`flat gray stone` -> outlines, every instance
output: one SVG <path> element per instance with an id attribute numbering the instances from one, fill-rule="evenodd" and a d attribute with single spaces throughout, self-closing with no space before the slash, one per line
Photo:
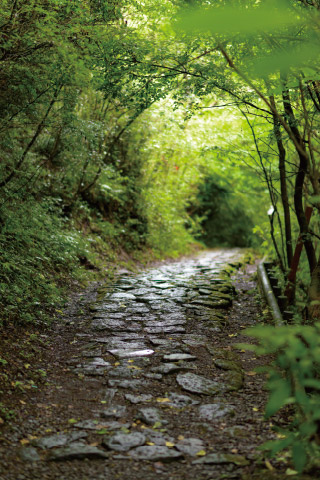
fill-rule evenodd
<path id="1" fill-rule="evenodd" d="M 159 446 L 153 445 L 155 446 L 141 446 L 134 449 L 129 452 L 129 454 L 133 459 L 138 460 L 160 461 L 165 463 L 177 460 L 183 457 L 182 453 L 176 450 L 170 449 L 164 446 Z"/>
<path id="2" fill-rule="evenodd" d="M 145 314 L 149 313 L 149 308 L 146 306 L 132 306 L 127 310 L 129 313 L 138 314 Z"/>
<path id="3" fill-rule="evenodd" d="M 108 454 L 96 447 L 82 444 L 78 444 L 67 447 L 58 448 L 50 451 L 47 457 L 47 460 L 52 461 L 60 461 L 76 459 L 95 458 L 108 458 Z"/>
<path id="4" fill-rule="evenodd" d="M 125 292 L 118 292 L 111 294 L 108 298 L 108 300 L 117 301 L 121 301 L 134 300 L 137 298 L 133 294 Z"/>
<path id="5" fill-rule="evenodd" d="M 142 296 L 139 296 L 139 301 L 144 302 L 151 302 L 159 300 L 166 297 L 161 297 L 163 296 L 156 294 L 150 293 Z"/>
<path id="6" fill-rule="evenodd" d="M 128 316 L 127 315 L 125 311 L 121 312 L 108 312 L 100 311 L 94 315 L 93 318 L 96 319 L 102 319 L 106 321 L 107 321 L 110 319 L 115 319 L 119 320 L 124 319 Z"/>
<path id="7" fill-rule="evenodd" d="M 109 377 L 123 378 L 126 379 L 141 376 L 141 370 L 131 369 L 129 368 L 130 364 L 127 365 L 129 366 L 119 366 L 114 368 L 109 371 Z"/>
<path id="8" fill-rule="evenodd" d="M 97 311 L 105 313 L 105 314 L 110 313 L 118 312 L 119 310 L 119 304 L 117 303 L 106 303 L 108 304 L 103 303 L 102 304 L 91 307 L 90 308 L 91 311 Z"/>
<path id="9" fill-rule="evenodd" d="M 139 410 L 137 416 L 135 417 L 148 425 L 153 425 L 157 423 L 166 423 L 161 419 L 161 415 L 159 410 L 155 408 L 151 407 L 146 407 Z"/>
<path id="10" fill-rule="evenodd" d="M 223 417 L 234 412 L 234 407 L 227 405 L 223 403 L 216 403 L 212 404 L 205 404 L 200 406 L 199 409 L 199 414 L 200 418 L 206 420 L 210 421 L 219 418 Z"/>
<path id="11" fill-rule="evenodd" d="M 163 356 L 162 360 L 166 362 L 188 361 L 193 361 L 197 359 L 197 357 L 186 353 L 174 353 L 170 354 L 167 354 Z"/>
<path id="12" fill-rule="evenodd" d="M 160 301 L 155 301 L 150 304 L 150 308 L 153 310 L 162 312 L 177 313 L 177 306 L 173 301 L 169 302 L 162 300 L 158 300 Z"/>
<path id="13" fill-rule="evenodd" d="M 153 443 L 157 446 L 166 446 L 166 442 L 170 442 L 173 443 L 175 442 L 174 438 L 163 433 L 159 431 L 150 429 L 146 429 L 145 428 L 144 433 L 147 437 L 148 441 Z"/>
<path id="14" fill-rule="evenodd" d="M 40 460 L 41 459 L 37 451 L 34 447 L 28 446 L 27 446 L 19 449 L 18 454 L 21 459 L 22 460 L 26 462 L 35 462 Z"/>
<path id="15" fill-rule="evenodd" d="M 234 464 L 238 466 L 246 466 L 250 464 L 250 462 L 243 456 L 234 454 L 212 453 L 192 462 L 194 464 L 226 464 L 230 463 Z"/>
<path id="16" fill-rule="evenodd" d="M 87 365 L 99 367 L 111 367 L 111 366 L 110 362 L 104 360 L 103 358 L 99 357 L 93 357 L 93 358 Z"/>
<path id="17" fill-rule="evenodd" d="M 143 295 L 148 295 L 156 292 L 156 290 L 154 290 L 151 288 L 139 288 L 131 291 L 131 293 L 138 297 L 145 296 Z M 138 300 L 140 300 L 139 297 Z"/>
<path id="18" fill-rule="evenodd" d="M 154 283 L 153 286 L 154 288 L 164 290 L 170 289 L 174 286 L 172 284 L 163 282 L 164 283 L 156 282 L 158 283 Z"/>
<path id="19" fill-rule="evenodd" d="M 124 394 L 125 398 L 133 404 L 145 403 L 151 401 L 153 397 L 151 396 L 153 395 L 145 394 L 138 395 L 128 394 Z"/>
<path id="20" fill-rule="evenodd" d="M 126 348 L 124 349 L 116 349 L 108 350 L 108 352 L 118 358 L 125 358 L 138 357 L 149 356 L 153 354 L 154 354 L 154 350 L 150 349 L 139 349 L 141 350 L 135 349 Z"/>
<path id="21" fill-rule="evenodd" d="M 147 386 L 147 382 L 144 381 L 140 379 L 135 379 L 129 380 L 123 379 L 125 380 L 117 379 L 112 379 L 108 380 L 108 385 L 111 387 L 115 387 L 133 390 L 143 389 Z"/>
<path id="22" fill-rule="evenodd" d="M 114 405 L 116 406 L 111 406 L 107 409 L 106 409 L 101 413 L 101 417 L 106 418 L 121 418 L 125 416 L 126 414 L 126 407 L 122 405 Z"/>
<path id="23" fill-rule="evenodd" d="M 112 388 L 108 388 L 105 392 L 104 401 L 108 402 L 107 403 L 107 405 L 111 405 L 113 399 L 117 392 L 117 389 Z"/>
<path id="24" fill-rule="evenodd" d="M 171 326 L 152 327 L 148 327 L 144 328 L 144 331 L 151 334 L 155 334 L 172 333 L 184 333 L 186 329 L 179 325 L 173 325 Z"/>
<path id="25" fill-rule="evenodd" d="M 33 440 L 32 443 L 35 446 L 42 449 L 49 449 L 62 446 L 65 446 L 82 438 L 88 437 L 86 432 L 80 432 L 74 431 L 72 432 L 52 435 Z"/>
<path id="26" fill-rule="evenodd" d="M 171 349 L 171 348 L 174 349 L 180 346 L 180 343 L 174 341 L 169 339 L 165 339 L 154 337 L 149 337 L 150 342 L 153 344 L 153 345 Z"/>
<path id="27" fill-rule="evenodd" d="M 206 307 L 215 309 L 224 308 L 222 309 L 227 308 L 231 306 L 232 302 L 226 299 L 221 299 L 215 298 L 217 299 L 208 300 L 210 299 L 206 300 L 198 299 L 192 300 L 192 304 L 195 305 L 205 306 Z"/>
<path id="28" fill-rule="evenodd" d="M 192 456 L 196 456 L 198 452 L 204 449 L 204 444 L 202 440 L 201 439 L 193 438 L 188 438 L 181 440 L 176 444 L 176 448 L 181 452 L 188 455 Z"/>
<path id="29" fill-rule="evenodd" d="M 110 338 L 109 336 L 108 347 L 113 348 L 113 349 L 132 350 L 141 350 L 146 348 L 146 347 L 145 343 L 141 341 L 139 342 L 135 341 L 133 342 L 129 342 L 125 340 L 122 338 L 114 337 L 116 338 Z"/>
<path id="30" fill-rule="evenodd" d="M 138 323 L 122 321 L 123 320 L 110 319 L 106 320 L 106 319 L 99 318 L 92 321 L 91 328 L 93 330 L 101 331 L 104 330 L 109 330 L 119 332 L 117 331 L 130 332 L 136 332 L 141 330 L 141 324 Z"/>
<path id="31" fill-rule="evenodd" d="M 214 395 L 224 390 L 223 387 L 225 386 L 215 381 L 210 380 L 204 377 L 189 372 L 182 374 L 178 374 L 176 379 L 178 384 L 184 389 L 189 392 L 207 395 Z"/>
<path id="32" fill-rule="evenodd" d="M 196 367 L 192 365 L 189 364 L 191 363 L 164 363 L 157 367 L 154 367 L 151 369 L 153 372 L 165 375 L 172 374 L 184 371 L 194 370 Z"/>
<path id="33" fill-rule="evenodd" d="M 128 428 L 130 425 L 130 423 L 124 423 L 116 421 L 100 420 L 95 419 L 93 420 L 85 420 L 74 424 L 74 427 L 77 428 L 87 430 L 97 431 L 105 429 L 110 431 L 117 430 L 123 428 Z"/>
<path id="34" fill-rule="evenodd" d="M 162 380 L 163 377 L 162 374 L 158 373 L 143 373 L 142 375 L 144 378 L 156 380 Z"/>
<path id="35" fill-rule="evenodd" d="M 211 289 L 199 288 L 199 293 L 203 295 L 209 295 L 213 292 L 212 291 Z"/>
<path id="36" fill-rule="evenodd" d="M 174 326 L 178 325 L 182 325 L 186 324 L 186 320 L 185 318 L 182 318 L 178 319 L 168 319 L 148 321 L 145 324 L 145 326 L 149 328 L 154 327 L 161 328 Z"/>
<path id="37" fill-rule="evenodd" d="M 75 373 L 90 376 L 103 376 L 106 374 L 107 370 L 107 368 L 103 367 L 96 367 L 98 366 L 88 364 L 77 368 L 74 371 Z"/>
<path id="38" fill-rule="evenodd" d="M 169 393 L 168 398 L 169 396 L 170 402 L 168 402 L 168 405 L 173 406 L 177 408 L 183 408 L 187 406 L 194 405 L 196 405 L 200 403 L 200 401 L 195 400 L 188 396 L 175 393 Z"/>
<path id="39" fill-rule="evenodd" d="M 144 444 L 146 440 L 146 436 L 139 432 L 133 432 L 128 434 L 122 433 L 117 433 L 102 442 L 102 445 L 112 450 L 123 452 L 130 450 L 132 448 L 140 446 Z"/>

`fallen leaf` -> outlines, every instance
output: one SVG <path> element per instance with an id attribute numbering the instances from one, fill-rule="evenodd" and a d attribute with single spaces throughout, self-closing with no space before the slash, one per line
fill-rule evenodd
<path id="1" fill-rule="evenodd" d="M 150 446 L 154 446 L 156 444 L 153 442 L 146 442 L 146 445 Z"/>
<path id="2" fill-rule="evenodd" d="M 260 410 L 258 408 L 254 407 L 252 409 L 254 412 L 258 412 Z"/>
<path id="3" fill-rule="evenodd" d="M 26 402 L 22 400 L 19 400 L 19 401 L 22 405 L 26 405 Z"/>
<path id="4" fill-rule="evenodd" d="M 170 402 L 170 399 L 166 397 L 160 397 L 156 398 L 156 401 L 159 403 L 163 403 Z"/>
<path id="5" fill-rule="evenodd" d="M 253 371 L 248 371 L 250 372 L 246 372 L 245 371 L 246 375 L 250 376 L 254 376 L 257 375 L 257 372 Z"/>
<path id="6" fill-rule="evenodd" d="M 178 440 L 184 440 L 185 437 L 183 435 L 179 435 L 178 438 Z"/>
<path id="7" fill-rule="evenodd" d="M 298 472 L 292 469 L 288 468 L 285 473 L 285 474 L 289 476 L 293 476 L 298 474 Z"/>
<path id="8" fill-rule="evenodd" d="M 274 468 L 270 462 L 270 461 L 266 459 L 265 462 L 265 464 L 268 469 L 268 470 L 273 471 L 274 469 Z"/>
<path id="9" fill-rule="evenodd" d="M 77 420 L 73 418 L 72 418 L 68 420 L 68 423 L 73 424 L 77 423 L 78 420 Z"/>
<path id="10" fill-rule="evenodd" d="M 25 438 L 23 439 L 21 439 L 20 442 L 22 445 L 27 445 L 31 442 L 27 439 Z"/>
<path id="11" fill-rule="evenodd" d="M 198 456 L 205 456 L 206 454 L 207 453 L 203 450 L 201 450 L 195 454 Z"/>
<path id="12" fill-rule="evenodd" d="M 114 366 L 119 366 L 120 364 L 120 362 L 116 362 L 115 361 Z"/>
<path id="13" fill-rule="evenodd" d="M 175 445 L 175 444 L 169 441 L 166 441 L 165 445 L 168 447 L 174 447 Z"/>

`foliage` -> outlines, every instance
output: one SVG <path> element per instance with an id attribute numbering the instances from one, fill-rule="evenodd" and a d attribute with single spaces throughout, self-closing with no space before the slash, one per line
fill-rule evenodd
<path id="1" fill-rule="evenodd" d="M 0 249 L 1 261 L 0 276 L 1 298 L 0 302 L 2 313 L 1 323 L 9 324 L 15 322 L 26 323 L 45 318 L 45 314 L 56 306 L 61 300 L 61 294 L 56 286 L 70 270 L 77 257 L 83 255 L 87 249 L 80 238 L 62 231 L 62 221 L 57 214 L 57 208 L 52 201 L 37 203 L 32 199 L 28 199 L 22 206 L 19 201 L 12 202 L 9 208 L 2 215 L 3 226 L 0 237 Z"/>
<path id="2" fill-rule="evenodd" d="M 290 407 L 293 413 L 290 423 L 286 430 L 279 430 L 279 439 L 266 443 L 263 448 L 274 455 L 284 449 L 290 449 L 295 468 L 300 472 L 304 469 L 308 461 L 312 464 L 319 456 L 320 394 L 320 365 L 319 360 L 320 356 L 320 324 L 316 323 L 312 326 L 297 325 L 278 327 L 275 335 L 273 326 L 261 326 L 249 329 L 247 333 L 257 339 L 259 344 L 245 347 L 260 355 L 276 355 L 273 363 L 268 369 L 268 379 L 267 386 L 270 392 L 265 414 L 267 419 L 283 408 Z"/>

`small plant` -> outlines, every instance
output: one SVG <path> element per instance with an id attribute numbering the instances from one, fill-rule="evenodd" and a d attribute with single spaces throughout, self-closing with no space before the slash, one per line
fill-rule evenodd
<path id="1" fill-rule="evenodd" d="M 246 345 L 247 349 L 253 350 L 256 354 L 265 355 L 275 355 L 275 359 L 270 367 L 266 367 L 268 374 L 267 386 L 270 392 L 265 412 L 266 419 L 270 417 L 285 407 L 289 407 L 292 412 L 288 419 L 289 423 L 285 430 L 278 430 L 278 439 L 266 443 L 261 447 L 273 456 L 285 449 L 290 450 L 295 469 L 299 472 L 303 471 L 308 463 L 312 466 L 313 459 L 319 458 L 320 452 L 320 322 L 312 326 L 302 325 L 285 326 L 277 328 L 276 334 L 273 326 L 261 326 L 250 329 L 246 332 L 259 341 L 259 345 Z"/>
<path id="2" fill-rule="evenodd" d="M 14 411 L 8 408 L 1 402 L 0 403 L 0 424 L 13 418 L 15 414 Z M 2 422 L 1 423 L 1 418 L 4 421 Z"/>

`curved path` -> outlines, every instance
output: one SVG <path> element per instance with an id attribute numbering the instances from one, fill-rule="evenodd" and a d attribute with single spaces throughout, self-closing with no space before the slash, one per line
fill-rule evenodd
<path id="1" fill-rule="evenodd" d="M 238 298 L 235 289 L 233 276 L 243 253 L 238 249 L 206 252 L 190 259 L 184 259 L 143 271 L 139 274 L 127 273 L 121 275 L 100 294 L 100 301 L 90 305 L 91 317 L 77 324 L 74 319 L 71 326 L 76 329 L 64 367 L 59 363 L 53 376 L 48 378 L 49 387 L 42 400 L 56 406 L 57 414 L 39 412 L 31 436 L 28 428 L 30 442 L 18 451 L 18 474 L 7 472 L 3 479 L 95 479 L 118 478 L 127 480 L 141 478 L 192 479 L 239 478 L 254 471 L 257 456 L 255 448 L 270 432 L 262 420 L 264 396 L 262 390 L 263 380 L 252 371 L 257 362 L 252 354 L 232 348 L 236 342 L 243 341 L 241 329 L 255 322 L 258 310 L 251 297 L 252 281 L 244 272 L 237 273 Z M 39 426 L 47 423 L 52 431 L 48 435 Z"/>

